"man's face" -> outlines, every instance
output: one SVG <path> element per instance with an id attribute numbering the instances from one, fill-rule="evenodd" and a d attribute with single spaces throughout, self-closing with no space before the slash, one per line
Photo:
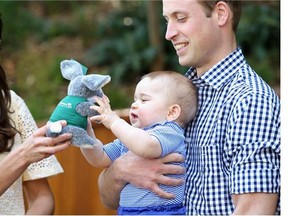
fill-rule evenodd
<path id="1" fill-rule="evenodd" d="M 218 29 L 217 21 L 215 16 L 212 12 L 212 17 L 207 17 L 204 10 L 203 6 L 199 4 L 197 0 L 163 0 L 163 15 L 167 21 L 167 28 L 165 38 L 171 41 L 175 49 L 179 59 L 179 63 L 184 66 L 195 67 L 198 69 L 204 68 L 210 63 L 213 52 L 217 46 L 218 34 Z"/>

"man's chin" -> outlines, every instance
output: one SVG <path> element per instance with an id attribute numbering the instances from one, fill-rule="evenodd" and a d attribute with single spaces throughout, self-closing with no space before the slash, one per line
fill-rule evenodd
<path id="1" fill-rule="evenodd" d="M 185 60 L 185 59 L 178 58 L 178 61 L 181 66 L 186 66 L 184 67 L 189 66 L 188 62 L 186 61 Z"/>

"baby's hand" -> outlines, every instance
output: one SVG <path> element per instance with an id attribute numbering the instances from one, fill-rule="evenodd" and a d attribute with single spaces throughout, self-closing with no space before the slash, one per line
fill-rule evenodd
<path id="1" fill-rule="evenodd" d="M 111 107 L 109 103 L 109 98 L 105 95 L 104 94 L 102 98 L 96 96 L 94 97 L 97 103 L 98 103 L 98 107 L 97 105 L 93 106 L 90 106 L 90 109 L 93 109 L 99 113 L 99 115 L 94 116 L 90 117 L 90 120 L 95 121 L 101 122 L 106 128 L 110 129 L 113 122 L 118 119 L 120 118 L 115 112 L 111 110 Z"/>

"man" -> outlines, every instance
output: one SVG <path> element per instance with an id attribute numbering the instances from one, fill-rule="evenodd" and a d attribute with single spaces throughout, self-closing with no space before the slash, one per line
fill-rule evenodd
<path id="1" fill-rule="evenodd" d="M 241 12 L 240 1 L 229 1 L 163 0 L 163 14 L 167 22 L 166 39 L 171 41 L 176 51 L 181 65 L 191 67 L 186 74 L 198 88 L 199 104 L 198 114 L 186 129 L 187 159 L 187 173 L 185 205 L 187 209 L 187 214 L 220 215 L 231 214 L 279 214 L 280 168 L 280 101 L 275 93 L 251 68 L 246 62 L 241 50 L 237 45 L 235 35 Z M 182 160 L 179 155 L 170 155 L 163 159 L 151 160 L 145 160 L 130 153 L 118 159 L 109 169 L 103 172 L 99 179 L 99 186 L 103 202 L 109 207 L 114 208 L 118 207 L 119 193 L 127 182 L 146 188 L 161 196 L 168 198 L 172 196 L 159 188 L 158 184 L 176 185 L 182 183 L 178 180 L 166 177 L 165 174 L 175 174 L 183 172 L 182 168 L 164 163 Z"/>

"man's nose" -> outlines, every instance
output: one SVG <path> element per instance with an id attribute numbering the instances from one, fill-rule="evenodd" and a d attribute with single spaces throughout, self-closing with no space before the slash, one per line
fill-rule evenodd
<path id="1" fill-rule="evenodd" d="M 167 22 L 167 26 L 166 30 L 165 37 L 166 40 L 170 40 L 171 41 L 178 33 L 177 29 L 175 27 L 172 22 Z"/>

